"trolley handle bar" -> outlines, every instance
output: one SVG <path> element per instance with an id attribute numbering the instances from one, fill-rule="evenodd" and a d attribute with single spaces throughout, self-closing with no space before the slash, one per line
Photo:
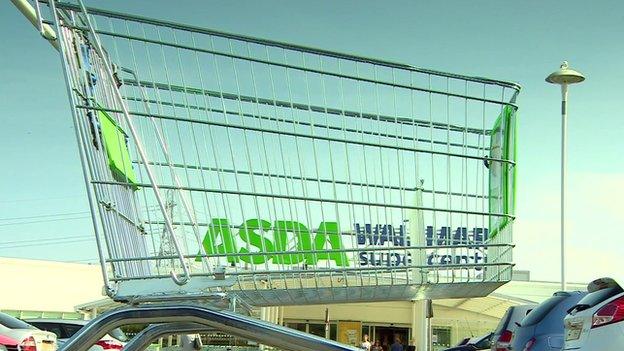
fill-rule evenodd
<path id="1" fill-rule="evenodd" d="M 179 285 L 184 285 L 190 280 L 190 270 L 184 258 L 183 258 L 180 244 L 174 233 L 173 225 L 171 224 L 171 220 L 167 214 L 167 211 L 154 175 L 151 166 L 145 164 L 145 170 L 152 186 L 153 192 L 166 223 L 166 227 L 171 236 L 172 241 L 179 256 L 179 260 L 183 271 L 183 277 L 179 277 L 175 271 L 171 271 L 171 277 L 174 282 Z M 97 35 L 89 17 L 89 14 L 82 0 L 79 0 L 80 6 L 84 15 L 86 23 L 94 40 L 94 48 L 104 63 L 105 71 L 110 81 L 114 83 L 115 79 L 110 61 L 104 51 L 99 38 Z M 114 95 L 121 107 L 121 112 L 124 117 L 135 143 L 136 148 L 142 162 L 147 163 L 148 161 L 147 155 L 141 142 L 137 131 L 134 126 L 127 108 L 118 88 L 112 89 Z M 53 0 L 52 5 L 56 4 Z"/>
<path id="2" fill-rule="evenodd" d="M 28 0 L 10 0 L 15 6 L 33 25 L 48 42 L 58 51 L 60 51 L 60 46 L 57 39 L 57 35 L 50 25 L 43 23 L 39 1 L 38 0 L 34 0 L 36 8 L 31 5 Z"/>
<path id="3" fill-rule="evenodd" d="M 152 324 L 140 332 L 134 337 L 123 347 L 124 351 L 143 351 L 155 340 L 170 335 L 194 333 L 213 331 L 216 329 L 197 323 L 165 323 L 163 324 Z"/>
<path id="4" fill-rule="evenodd" d="M 161 306 L 138 307 L 130 307 L 112 311 L 94 319 L 67 341 L 61 351 L 87 351 L 91 346 L 112 329 L 129 324 L 152 323 L 195 323 L 243 338 L 285 350 L 294 351 L 357 351 L 355 348 L 316 336 L 264 321 L 230 312 L 212 310 L 204 307 L 187 305 L 159 305 Z"/>
<path id="5" fill-rule="evenodd" d="M 159 26 L 170 27 L 168 28 L 203 34 L 218 36 L 230 39 L 243 41 L 275 47 L 331 57 L 399 69 L 425 74 L 440 76 L 455 79 L 471 81 L 477 83 L 500 86 L 513 89 L 517 92 L 521 91 L 521 86 L 517 83 L 497 80 L 481 77 L 462 75 L 422 68 L 400 63 L 344 53 L 331 51 L 302 45 L 297 45 L 279 41 L 258 38 L 187 25 L 135 15 L 131 15 L 123 13 L 97 8 L 89 7 L 88 10 L 91 14 L 119 19 L 132 21 Z M 77 11 L 81 10 L 79 5 L 66 2 L 57 2 L 59 8 Z M 51 0 L 40 0 L 44 3 L 48 3 Z"/>

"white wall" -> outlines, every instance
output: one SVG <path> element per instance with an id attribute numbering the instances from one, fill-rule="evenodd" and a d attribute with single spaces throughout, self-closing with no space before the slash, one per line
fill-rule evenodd
<path id="1" fill-rule="evenodd" d="M 0 309 L 7 310 L 64 312 L 74 312 L 74 306 L 94 300 L 102 299 L 102 290 L 103 282 L 99 265 L 93 265 L 24 259 L 0 258 L 0 276 L 3 282 L 0 288 Z"/>
<path id="2" fill-rule="evenodd" d="M 526 281 L 513 281 L 504 285 L 494 292 L 498 293 L 540 303 L 551 297 L 554 293 L 561 290 L 560 283 L 556 282 Z M 583 291 L 587 291 L 587 283 L 568 283 L 567 289 L 571 291 L 576 290 Z"/>
<path id="3" fill-rule="evenodd" d="M 311 320 L 318 320 L 323 321 L 325 317 L 325 309 L 328 308 L 330 320 L 334 321 L 341 320 L 355 320 L 374 323 L 380 323 L 389 324 L 389 323 L 410 325 L 413 320 L 412 302 L 406 301 L 399 301 L 395 302 L 357 303 L 348 304 L 330 305 L 284 306 L 284 319 Z M 435 324 L 437 320 L 453 320 L 457 319 L 462 320 L 481 320 L 491 322 L 497 322 L 498 318 L 463 310 L 454 309 L 434 304 L 434 316 L 433 323 Z"/>

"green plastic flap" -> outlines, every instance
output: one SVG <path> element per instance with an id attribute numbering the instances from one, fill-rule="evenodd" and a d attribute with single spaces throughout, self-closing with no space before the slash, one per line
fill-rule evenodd
<path id="1" fill-rule="evenodd" d="M 105 111 L 99 110 L 98 115 L 100 123 L 103 141 L 108 157 L 108 163 L 114 179 L 120 182 L 130 183 L 135 190 L 137 189 L 136 184 L 136 176 L 132 167 L 132 163 L 129 151 L 126 142 L 126 134 L 117 124 L 113 118 Z"/>
<path id="2" fill-rule="evenodd" d="M 491 161 L 489 165 L 489 209 L 490 213 L 508 214 L 513 215 L 515 212 L 515 194 L 516 172 L 515 165 L 510 164 L 497 161 Z M 491 133 L 490 148 L 490 158 L 503 159 L 512 161 L 516 161 L 516 127 L 515 108 L 506 105 L 497 119 Z M 489 224 L 490 230 L 489 237 L 494 238 L 509 222 L 509 217 L 490 216 Z"/>

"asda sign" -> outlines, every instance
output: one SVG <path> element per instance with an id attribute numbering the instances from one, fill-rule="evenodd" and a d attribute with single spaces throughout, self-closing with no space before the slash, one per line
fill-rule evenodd
<path id="1" fill-rule="evenodd" d="M 303 263 L 312 265 L 322 261 L 332 261 L 335 265 L 340 267 L 349 266 L 349 261 L 344 251 L 338 222 L 321 222 L 314 234 L 302 223 L 296 221 L 278 220 L 271 222 L 261 219 L 248 219 L 235 228 L 225 218 L 213 219 L 203 240 L 203 244 L 206 254 L 234 254 L 238 253 L 244 255 L 228 255 L 227 260 L 232 263 L 244 262 L 254 264 L 272 263 L 289 265 Z M 306 253 L 283 254 L 289 251 L 310 252 Z M 317 249 L 322 252 L 311 253 Z M 294 241 L 294 247 L 288 243 Z M 253 253 L 247 248 L 254 248 Z M 258 251 L 257 255 L 251 254 Z M 236 236 L 233 230 L 237 230 Z"/>
<path id="2" fill-rule="evenodd" d="M 354 228 L 356 235 L 358 247 L 363 249 L 358 252 L 359 266 L 382 266 L 391 267 L 406 266 L 411 264 L 411 254 L 405 250 L 398 249 L 395 251 L 390 249 L 393 247 L 403 247 L 410 246 L 410 240 L 405 225 L 394 226 L 386 224 L 382 225 L 363 224 L 355 223 Z M 389 250 L 379 251 L 371 251 L 370 247 L 380 247 L 389 248 Z"/>
<path id="3" fill-rule="evenodd" d="M 321 261 L 328 261 L 332 266 L 345 267 L 350 265 L 388 267 L 407 266 L 412 263 L 412 254 L 405 249 L 411 246 L 411 239 L 405 225 L 394 226 L 386 224 L 380 225 L 354 223 L 352 240 L 346 242 L 352 247 L 345 247 L 342 234 L 338 222 L 321 221 L 316 230 L 311 230 L 301 222 L 289 220 L 277 220 L 272 222 L 261 219 L 249 219 L 235 226 L 226 218 L 216 218 L 211 221 L 203 241 L 203 246 L 207 255 L 227 254 L 227 261 L 233 265 L 242 262 L 250 264 L 278 264 L 289 265 L 302 264 L 315 265 Z M 487 252 L 484 246 L 489 234 L 487 228 L 474 228 L 458 227 L 454 229 L 444 226 L 436 230 L 431 226 L 426 226 L 422 237 L 425 247 L 433 247 L 426 250 L 426 265 L 462 264 L 477 264 L 487 260 Z M 454 253 L 453 245 L 468 244 L 475 245 L 470 255 Z M 354 255 L 347 256 L 345 249 L 356 249 Z M 375 247 L 386 249 L 380 250 L 370 250 Z M 353 257 L 357 262 L 351 262 L 349 257 Z"/>

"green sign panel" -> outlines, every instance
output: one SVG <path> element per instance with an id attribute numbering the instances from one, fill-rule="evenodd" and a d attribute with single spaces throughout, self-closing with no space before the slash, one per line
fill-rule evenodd
<path id="1" fill-rule="evenodd" d="M 210 224 L 203 241 L 203 246 L 207 255 L 222 254 L 232 254 L 227 256 L 228 262 L 233 263 L 244 262 L 254 264 L 270 263 L 291 265 L 300 263 L 315 264 L 319 261 L 324 260 L 333 261 L 336 266 L 349 266 L 349 261 L 343 249 L 339 226 L 337 222 L 324 222 L 320 223 L 314 235 L 304 224 L 294 221 L 277 220 L 273 223 L 260 219 L 249 219 L 237 227 L 231 226 L 228 220 L 223 218 L 215 218 Z M 288 244 L 291 239 L 295 242 L 294 251 L 301 251 L 293 254 L 287 252 L 294 250 Z M 238 232 L 236 236 L 231 232 L 238 227 Z M 245 244 L 239 247 L 240 240 Z M 243 255 L 234 255 L 238 253 Z"/>

